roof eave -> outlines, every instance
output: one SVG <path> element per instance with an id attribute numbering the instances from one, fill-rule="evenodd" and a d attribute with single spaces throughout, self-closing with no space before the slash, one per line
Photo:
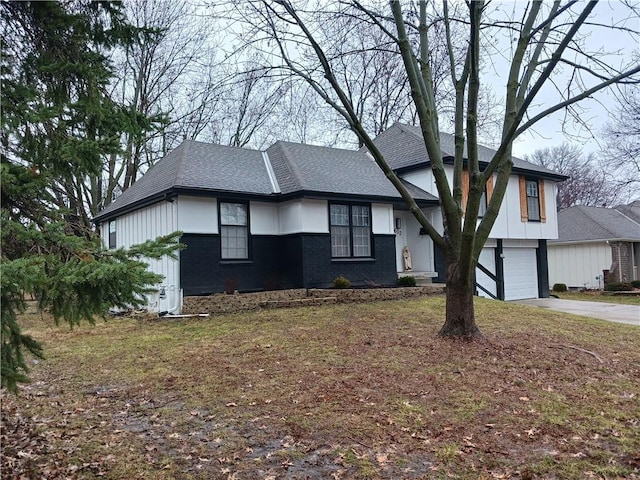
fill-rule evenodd
<path id="1" fill-rule="evenodd" d="M 160 202 L 164 200 L 170 200 L 180 195 L 199 196 L 234 199 L 257 199 L 269 202 L 279 201 L 281 194 L 274 193 L 270 194 L 230 191 L 215 189 L 205 189 L 182 187 L 172 187 L 147 197 L 141 200 L 116 208 L 106 213 L 100 213 L 91 220 L 96 224 L 123 215 Z"/>
<path id="2" fill-rule="evenodd" d="M 369 202 L 373 203 L 378 202 L 382 203 L 405 204 L 404 200 L 400 197 L 377 195 L 352 194 L 331 192 L 307 190 L 300 190 L 302 191 L 291 192 L 279 198 L 280 201 L 301 198 L 329 200 L 339 200 L 354 201 Z M 420 206 L 437 206 L 441 204 L 438 199 L 416 199 L 416 203 Z"/>
<path id="3" fill-rule="evenodd" d="M 557 239 L 549 240 L 549 244 L 557 245 L 561 245 L 582 244 L 587 243 L 591 244 L 596 243 L 624 242 L 630 242 L 635 243 L 640 242 L 640 239 L 626 238 L 604 238 L 602 239 L 591 239 L 585 240 L 581 239 L 571 240 L 565 240 Z"/>
<path id="4" fill-rule="evenodd" d="M 531 176 L 547 179 L 559 182 L 565 181 L 571 177 L 564 175 L 551 172 L 542 172 L 538 171 L 514 166 L 512 169 L 512 173 L 519 174 L 525 174 Z M 425 168 L 428 168 L 432 165 L 430 161 L 422 161 L 420 162 L 395 169 L 396 174 L 400 174 L 407 173 Z M 454 160 L 453 157 L 448 156 L 443 158 L 443 162 L 448 165 L 452 165 Z M 489 164 L 483 161 L 479 161 L 480 166 L 485 167 Z M 466 161 L 464 163 L 466 166 Z"/>

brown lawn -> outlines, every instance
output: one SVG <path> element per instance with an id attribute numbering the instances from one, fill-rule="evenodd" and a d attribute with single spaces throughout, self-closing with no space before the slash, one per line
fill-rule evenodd
<path id="1" fill-rule="evenodd" d="M 609 323 L 512 304 L 477 299 L 477 320 L 486 340 L 472 343 L 439 339 L 436 334 L 443 321 L 444 298 L 430 297 L 416 300 L 264 311 L 209 318 L 174 320 L 143 317 L 115 319 L 74 329 L 53 326 L 49 317 L 24 316 L 28 331 L 44 343 L 48 359 L 32 367 L 32 384 L 23 387 L 18 398 L 2 394 L 2 478 L 215 479 L 606 479 L 640 479 L 640 328 Z"/>

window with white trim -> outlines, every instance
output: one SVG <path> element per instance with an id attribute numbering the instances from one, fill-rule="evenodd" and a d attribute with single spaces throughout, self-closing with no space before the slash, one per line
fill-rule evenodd
<path id="1" fill-rule="evenodd" d="M 220 226 L 221 248 L 221 258 L 228 260 L 240 260 L 249 258 L 248 219 L 248 205 L 244 203 L 236 203 L 220 202 Z"/>
<path id="2" fill-rule="evenodd" d="M 371 245 L 371 211 L 370 206 L 364 205 L 354 205 L 330 204 L 330 213 L 331 249 L 333 258 L 367 257 L 371 257 L 372 248 Z"/>

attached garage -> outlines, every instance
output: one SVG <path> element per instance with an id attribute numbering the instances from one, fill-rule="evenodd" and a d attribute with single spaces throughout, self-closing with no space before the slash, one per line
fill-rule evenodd
<path id="1" fill-rule="evenodd" d="M 496 281 L 484 272 L 481 268 L 476 268 L 476 282 L 477 294 L 482 297 L 489 298 L 497 298 L 498 295 L 497 290 Z M 492 274 L 496 276 L 495 253 L 495 248 L 486 247 L 483 248 L 479 257 L 478 263 Z"/>
<path id="2" fill-rule="evenodd" d="M 533 298 L 538 298 L 538 285 L 536 248 L 503 248 L 504 283 L 505 300 L 515 300 Z"/>

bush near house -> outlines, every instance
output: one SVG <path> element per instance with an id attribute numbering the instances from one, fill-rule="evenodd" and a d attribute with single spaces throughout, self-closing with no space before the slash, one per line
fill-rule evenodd
<path id="1" fill-rule="evenodd" d="M 552 290 L 552 291 L 557 292 L 565 292 L 568 290 L 566 284 L 562 283 L 557 283 L 553 285 Z"/>
<path id="2" fill-rule="evenodd" d="M 350 281 L 346 278 L 342 276 L 338 276 L 340 277 L 336 277 L 333 281 L 333 287 L 335 288 L 342 289 L 349 288 L 351 284 L 350 285 Z"/>
<path id="3" fill-rule="evenodd" d="M 640 288 L 640 280 L 634 280 L 631 282 L 631 286 L 635 288 Z"/>
<path id="4" fill-rule="evenodd" d="M 626 282 L 613 282 L 605 284 L 604 290 L 607 291 L 629 291 L 633 290 L 633 288 L 631 284 Z"/>
<path id="5" fill-rule="evenodd" d="M 414 276 L 405 276 L 398 278 L 397 285 L 403 287 L 412 287 L 416 286 L 416 280 Z"/>

